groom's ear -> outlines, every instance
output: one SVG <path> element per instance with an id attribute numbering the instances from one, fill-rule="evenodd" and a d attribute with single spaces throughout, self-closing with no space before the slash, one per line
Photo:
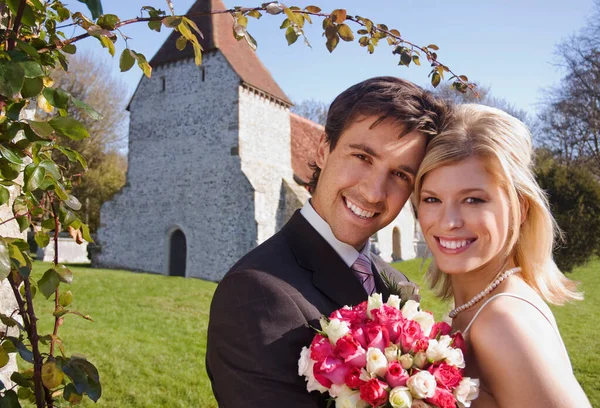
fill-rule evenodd
<path id="1" fill-rule="evenodd" d="M 330 145 L 326 138 L 326 134 L 324 132 L 321 136 L 318 146 L 315 161 L 316 165 L 322 170 L 327 162 L 327 158 L 330 152 Z"/>

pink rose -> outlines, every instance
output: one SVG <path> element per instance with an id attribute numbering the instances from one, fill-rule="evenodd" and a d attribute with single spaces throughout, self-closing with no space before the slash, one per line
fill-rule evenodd
<path id="1" fill-rule="evenodd" d="M 366 382 L 360 379 L 361 373 L 361 368 L 357 367 L 350 367 L 346 374 L 344 379 L 347 386 L 352 389 L 359 389 L 362 385 L 366 383 Z"/>
<path id="2" fill-rule="evenodd" d="M 433 339 L 443 335 L 448 335 L 450 334 L 452 330 L 451 326 L 444 322 L 439 322 L 434 324 L 430 333 L 430 338 L 432 338 Z"/>
<path id="3" fill-rule="evenodd" d="M 406 353 L 410 351 L 416 341 L 424 337 L 420 324 L 415 321 L 411 320 L 407 320 L 403 323 L 399 337 L 402 348 L 403 353 Z"/>
<path id="4" fill-rule="evenodd" d="M 313 340 L 310 347 L 311 353 L 311 359 L 318 362 L 322 361 L 326 358 L 333 355 L 334 347 L 329 340 L 325 337 L 319 334 L 317 334 Z"/>
<path id="5" fill-rule="evenodd" d="M 314 369 L 315 377 L 318 373 L 318 375 L 323 377 L 330 381 L 331 383 L 339 385 L 344 384 L 344 378 L 346 374 L 349 369 L 349 365 L 345 364 L 343 360 L 331 357 L 328 357 L 322 361 L 315 363 Z M 322 385 L 327 386 L 323 382 Z"/>
<path id="6" fill-rule="evenodd" d="M 350 309 L 344 308 L 335 311 L 330 315 L 330 319 L 335 318 L 339 319 L 339 320 L 348 322 L 352 326 L 360 325 L 364 321 L 366 317 L 365 311 L 355 307 Z"/>
<path id="7" fill-rule="evenodd" d="M 391 323 L 398 320 L 402 317 L 400 310 L 390 306 L 384 304 L 378 309 L 372 310 L 371 313 L 373 317 L 373 320 L 381 325 L 386 326 Z"/>
<path id="8" fill-rule="evenodd" d="M 442 408 L 456 408 L 456 401 L 453 395 L 450 391 L 445 390 L 441 388 L 436 388 L 434 396 L 425 400 L 427 402 L 432 404 L 437 407 Z"/>
<path id="9" fill-rule="evenodd" d="M 400 386 L 405 386 L 408 379 L 410 377 L 407 371 L 403 368 L 399 362 L 395 361 L 389 364 L 387 373 L 385 379 L 391 388 L 394 388 Z"/>
<path id="10" fill-rule="evenodd" d="M 429 345 L 429 339 L 425 337 L 424 338 L 418 339 L 414 344 L 412 350 L 413 353 L 424 352 L 428 349 Z"/>
<path id="11" fill-rule="evenodd" d="M 353 339 L 360 344 L 363 349 L 366 349 L 368 344 L 367 339 L 366 332 L 364 327 L 358 327 L 354 328 L 350 328 L 350 334 Z"/>
<path id="12" fill-rule="evenodd" d="M 386 328 L 376 323 L 373 323 L 366 326 L 366 334 L 368 345 L 365 349 L 372 348 L 379 348 L 383 353 L 385 349 L 389 344 L 389 335 Z"/>
<path id="13" fill-rule="evenodd" d="M 460 383 L 462 379 L 462 375 L 461 370 L 454 366 L 448 364 L 444 362 L 430 366 L 428 370 L 435 378 L 438 386 L 447 390 L 451 390 L 455 388 Z"/>
<path id="14" fill-rule="evenodd" d="M 457 332 L 451 335 L 452 341 L 451 346 L 462 350 L 464 356 L 467 352 L 466 347 L 466 343 L 463 336 L 461 332 Z"/>
<path id="15" fill-rule="evenodd" d="M 388 401 L 388 397 L 387 384 L 379 379 L 371 379 L 360 387 L 360 398 L 368 403 L 373 407 L 378 407 L 384 405 Z"/>
<path id="16" fill-rule="evenodd" d="M 346 335 L 338 340 L 335 347 L 334 351 L 335 355 L 343 359 L 345 363 L 347 363 L 353 366 L 364 367 L 366 364 L 366 352 L 360 344 L 349 335 Z"/>

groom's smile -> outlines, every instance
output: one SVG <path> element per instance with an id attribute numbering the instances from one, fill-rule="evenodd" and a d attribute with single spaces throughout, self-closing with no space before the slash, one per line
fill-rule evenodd
<path id="1" fill-rule="evenodd" d="M 426 136 L 419 132 L 412 132 L 402 136 L 403 126 L 389 119 L 378 121 L 378 117 L 371 116 L 367 117 L 363 116 L 354 121 L 341 134 L 335 147 L 332 151 L 324 137 L 321 141 L 317 153 L 316 163 L 321 172 L 311 203 L 319 215 L 328 223 L 337 239 L 360 250 L 371 236 L 396 218 L 411 194 L 415 175 L 425 153 Z"/>

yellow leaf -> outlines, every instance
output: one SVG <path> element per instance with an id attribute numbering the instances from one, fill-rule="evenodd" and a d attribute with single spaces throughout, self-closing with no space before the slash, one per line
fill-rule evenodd
<path id="1" fill-rule="evenodd" d="M 338 33 L 341 39 L 348 42 L 349 41 L 353 41 L 354 37 L 353 33 L 351 29 L 348 25 L 344 24 L 338 24 L 337 29 Z"/>
<path id="2" fill-rule="evenodd" d="M 54 108 L 47 100 L 43 95 L 44 94 L 40 94 L 37 99 L 37 106 L 45 112 L 48 113 L 52 113 L 54 109 Z"/>
<path id="3" fill-rule="evenodd" d="M 0 368 L 6 366 L 7 363 L 8 365 L 9 360 L 9 356 L 5 349 L 1 346 L 0 347 Z"/>
<path id="4" fill-rule="evenodd" d="M 48 360 L 43 364 L 42 369 L 42 381 L 45 387 L 49 389 L 53 389 L 61 385 L 64 378 L 64 374 L 61 368 L 57 366 L 55 360 Z"/>

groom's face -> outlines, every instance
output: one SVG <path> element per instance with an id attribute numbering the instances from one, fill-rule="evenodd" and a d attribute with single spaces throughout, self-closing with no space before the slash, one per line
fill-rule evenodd
<path id="1" fill-rule="evenodd" d="M 334 150 L 330 151 L 329 146 L 324 137 L 321 139 L 317 153 L 316 163 L 321 172 L 311 203 L 319 215 L 328 223 L 337 239 L 350 245 L 359 250 L 364 246 L 370 236 L 387 225 L 396 218 L 411 194 L 416 173 L 425 153 L 426 145 L 426 136 L 419 132 L 412 132 L 400 137 L 403 126 L 386 119 L 372 128 L 377 117 L 360 117 L 349 126 L 341 135 Z"/>

